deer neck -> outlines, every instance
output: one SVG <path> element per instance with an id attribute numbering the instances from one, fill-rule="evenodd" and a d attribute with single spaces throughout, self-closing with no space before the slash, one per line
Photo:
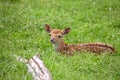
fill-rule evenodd
<path id="1" fill-rule="evenodd" d="M 64 51 L 67 46 L 67 44 L 63 41 L 65 40 L 62 40 L 58 43 L 54 44 L 55 51 L 58 52 Z"/>

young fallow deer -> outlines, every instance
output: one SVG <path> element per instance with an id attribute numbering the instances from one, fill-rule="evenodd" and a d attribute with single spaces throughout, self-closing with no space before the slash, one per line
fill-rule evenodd
<path id="1" fill-rule="evenodd" d="M 66 44 L 63 39 L 63 36 L 69 33 L 70 32 L 70 28 L 67 28 L 63 30 L 55 29 L 51 29 L 51 27 L 47 24 L 45 24 L 45 30 L 49 33 L 50 37 L 50 40 L 53 45 L 54 45 L 55 51 L 56 51 L 63 54 L 69 55 L 73 55 L 74 52 L 79 52 L 77 51 L 81 52 L 86 51 L 91 52 L 97 54 L 103 53 L 104 52 L 113 53 L 114 52 L 114 48 L 110 45 L 102 43 L 97 43 L 99 42 L 95 43 L 91 43 L 77 44 Z"/>

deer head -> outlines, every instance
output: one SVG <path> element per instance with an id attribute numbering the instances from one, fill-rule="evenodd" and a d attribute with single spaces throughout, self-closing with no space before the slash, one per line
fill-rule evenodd
<path id="1" fill-rule="evenodd" d="M 54 44 L 60 44 L 63 40 L 63 38 L 62 37 L 70 32 L 70 28 L 66 28 L 63 30 L 57 29 L 53 29 L 47 24 L 45 24 L 45 29 L 49 34 L 51 43 Z"/>

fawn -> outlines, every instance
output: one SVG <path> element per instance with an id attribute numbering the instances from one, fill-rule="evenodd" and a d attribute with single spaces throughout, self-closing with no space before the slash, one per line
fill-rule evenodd
<path id="1" fill-rule="evenodd" d="M 98 54 L 105 52 L 112 53 L 114 52 L 114 48 L 110 45 L 102 43 L 97 42 L 95 43 L 91 43 L 77 44 L 66 44 L 63 39 L 63 36 L 69 33 L 70 32 L 70 28 L 67 28 L 63 30 L 56 29 L 52 29 L 48 24 L 45 24 L 45 30 L 49 33 L 50 37 L 50 40 L 53 45 L 54 45 L 55 51 L 63 54 L 69 55 L 73 55 L 73 53 L 78 51 L 81 52 L 86 51 Z"/>

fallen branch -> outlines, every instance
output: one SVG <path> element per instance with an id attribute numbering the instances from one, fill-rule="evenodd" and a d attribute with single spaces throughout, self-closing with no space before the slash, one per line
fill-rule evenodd
<path id="1" fill-rule="evenodd" d="M 46 67 L 43 62 L 40 58 L 38 54 L 36 55 L 35 55 L 31 58 L 29 60 L 22 58 L 24 57 L 18 56 L 17 55 L 17 60 L 26 64 L 28 68 L 28 72 L 32 73 L 33 80 L 52 80 L 51 74 L 50 73 Z"/>

